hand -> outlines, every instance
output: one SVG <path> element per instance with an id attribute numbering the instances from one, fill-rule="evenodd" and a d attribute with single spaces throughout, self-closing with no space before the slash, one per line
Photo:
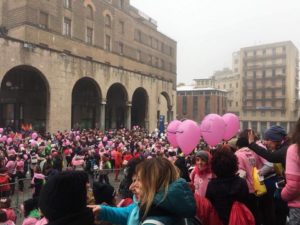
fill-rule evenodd
<path id="1" fill-rule="evenodd" d="M 249 130 L 251 131 L 248 131 L 248 143 L 250 144 L 254 142 L 255 140 L 255 136 L 253 130 Z"/>
<path id="2" fill-rule="evenodd" d="M 95 217 L 98 217 L 99 212 L 100 214 L 101 206 L 99 205 L 87 205 L 88 208 L 92 209 L 92 210 L 95 215 Z"/>

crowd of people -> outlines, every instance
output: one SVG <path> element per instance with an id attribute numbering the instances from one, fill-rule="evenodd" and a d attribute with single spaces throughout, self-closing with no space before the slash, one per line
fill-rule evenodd
<path id="1" fill-rule="evenodd" d="M 21 204 L 24 218 L 22 225 L 38 224 L 61 225 L 125 224 L 132 225 L 144 224 L 149 225 L 162 224 L 166 225 L 173 224 L 233 225 L 242 224 L 271 225 L 300 224 L 300 118 L 290 136 L 281 126 L 271 126 L 263 135 L 262 139 L 251 129 L 242 130 L 234 140 L 212 147 L 201 142 L 190 155 L 184 155 L 180 149 L 170 146 L 165 135 L 157 130 L 151 133 L 137 126 L 130 130 L 125 129 L 111 130 L 104 132 L 97 130 L 68 131 L 42 134 L 35 132 L 13 132 L 8 129 L 0 129 L 0 224 L 15 224 L 18 218 L 10 205 L 11 198 L 16 191 L 24 192 L 23 178 L 30 178 L 33 189 L 32 197 Z M 111 177 L 119 187 L 115 189 L 112 185 Z"/>

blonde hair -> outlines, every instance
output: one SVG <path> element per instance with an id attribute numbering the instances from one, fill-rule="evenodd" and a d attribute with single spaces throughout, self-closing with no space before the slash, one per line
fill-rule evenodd
<path id="1" fill-rule="evenodd" d="M 137 165 L 136 174 L 138 175 L 142 185 L 142 191 L 140 201 L 140 208 L 144 213 L 142 218 L 145 218 L 149 211 L 154 199 L 156 193 L 160 191 L 164 191 L 164 196 L 162 202 L 166 197 L 169 185 L 170 184 L 179 178 L 179 171 L 168 159 L 159 157 L 157 158 L 148 159 L 141 163 Z"/>

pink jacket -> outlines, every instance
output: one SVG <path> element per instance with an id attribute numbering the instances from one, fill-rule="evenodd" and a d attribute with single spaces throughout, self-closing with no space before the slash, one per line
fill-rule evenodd
<path id="1" fill-rule="evenodd" d="M 197 166 L 195 166 L 195 167 L 191 173 L 190 176 L 191 181 L 195 188 L 195 193 L 202 197 L 205 197 L 206 191 L 208 184 L 209 180 L 212 178 L 212 174 L 210 171 L 206 173 L 203 173 L 199 172 L 199 170 Z"/>
<path id="2" fill-rule="evenodd" d="M 48 223 L 47 219 L 44 217 L 43 218 L 37 221 L 35 225 L 47 225 Z"/>
<path id="3" fill-rule="evenodd" d="M 283 200 L 288 202 L 288 206 L 291 207 L 300 208 L 300 158 L 298 152 L 298 148 L 296 144 L 290 145 L 287 151 L 286 162 L 286 168 L 285 172 L 286 180 L 286 184 L 281 193 L 281 196 Z"/>
<path id="4" fill-rule="evenodd" d="M 25 218 L 23 221 L 22 225 L 35 225 L 38 220 L 37 219 L 32 217 L 27 217 L 29 218 Z"/>
<path id="5" fill-rule="evenodd" d="M 260 169 L 263 165 L 263 163 L 259 156 L 247 147 L 243 147 L 235 152 L 236 157 L 237 155 L 238 161 L 238 166 L 239 170 L 242 170 L 246 172 L 246 181 L 248 186 L 249 192 L 250 193 L 254 193 L 253 180 L 253 167 L 255 167 L 258 169 Z"/>

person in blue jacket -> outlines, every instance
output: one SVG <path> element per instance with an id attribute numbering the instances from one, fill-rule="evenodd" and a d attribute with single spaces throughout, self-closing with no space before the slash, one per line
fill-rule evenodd
<path id="1" fill-rule="evenodd" d="M 103 205 L 91 206 L 94 212 L 98 213 L 97 218 L 102 221 L 109 221 L 115 224 L 126 225 L 137 225 L 141 224 L 146 225 L 154 225 L 158 224 L 169 225 L 176 224 L 178 225 L 185 224 L 187 218 L 191 218 L 195 216 L 196 210 L 196 205 L 193 194 L 187 183 L 184 179 L 180 178 L 178 170 L 167 158 L 153 158 L 152 159 L 148 159 L 137 165 L 135 174 L 130 189 L 134 194 L 134 203 L 124 208 L 119 208 Z"/>

